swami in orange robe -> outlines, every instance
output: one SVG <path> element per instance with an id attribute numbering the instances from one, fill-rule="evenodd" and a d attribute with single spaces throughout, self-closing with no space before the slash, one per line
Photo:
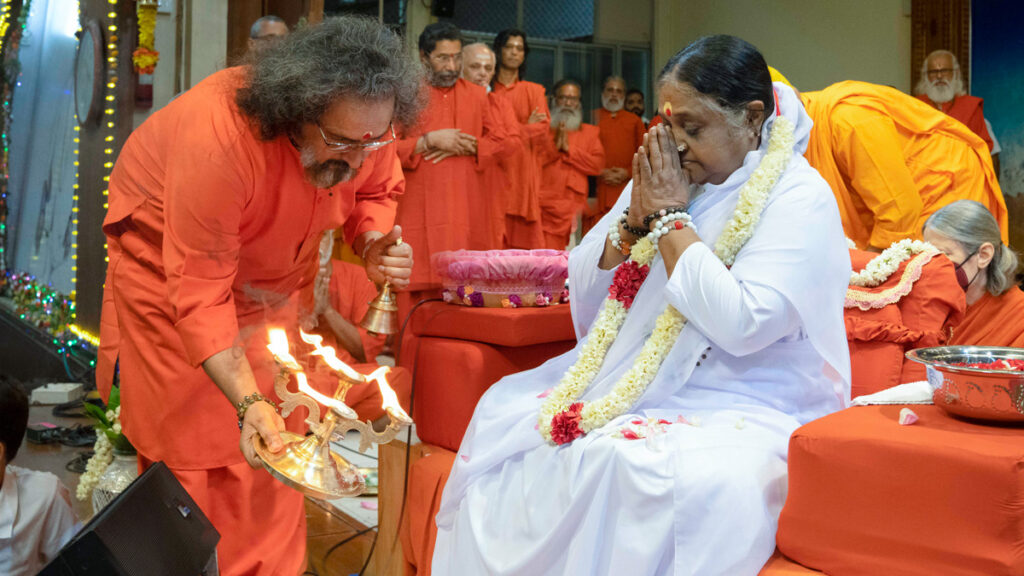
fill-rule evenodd
<path id="1" fill-rule="evenodd" d="M 480 219 L 471 219 L 469 231 L 470 235 L 468 247 L 473 250 L 499 250 L 505 246 L 506 208 L 511 193 L 510 180 L 500 160 L 488 163 L 484 168 L 481 180 L 481 194 L 476 195 L 482 204 L 482 211 L 487 217 Z M 499 157 L 515 154 L 523 146 L 520 125 L 511 107 L 503 96 L 492 92 L 487 95 L 494 121 L 499 124 L 504 135 Z"/>
<path id="2" fill-rule="evenodd" d="M 550 136 L 548 121 L 527 123 L 532 112 L 539 109 L 547 118 L 550 114 L 544 87 L 532 82 L 518 80 L 509 86 L 495 80 L 492 91 L 502 96 L 508 102 L 520 124 L 522 147 L 511 154 L 502 157 L 501 162 L 509 182 L 506 209 L 507 215 L 505 235 L 507 243 L 506 248 L 532 249 L 544 246 L 539 198 L 542 163 L 539 149 Z"/>
<path id="3" fill-rule="evenodd" d="M 955 96 L 951 101 L 943 103 L 940 107 L 935 105 L 926 94 L 919 94 L 917 97 L 927 104 L 960 121 L 985 142 L 991 152 L 993 146 L 993 142 L 985 121 L 983 109 L 983 99 L 978 97 L 965 94 L 960 96 Z"/>
<path id="4" fill-rule="evenodd" d="M 481 179 L 483 169 L 496 159 L 504 134 L 500 123 L 496 122 L 484 88 L 459 77 L 454 86 L 447 88 L 429 87 L 430 100 L 416 127 L 403 135 L 397 146 L 406 180 L 405 194 L 399 199 L 396 221 L 402 228 L 403 240 L 411 245 L 416 257 L 409 292 L 439 289 L 441 280 L 430 265 L 430 256 L 438 252 L 468 248 L 470 219 L 487 217 L 481 202 L 471 202 L 477 213 L 470 213 L 471 196 L 484 194 Z M 477 154 L 473 156 L 450 156 L 435 163 L 416 152 L 417 142 L 426 132 L 454 128 L 477 138 Z"/>
<path id="5" fill-rule="evenodd" d="M 583 123 L 578 130 L 568 132 L 568 152 L 558 150 L 554 143 L 555 130 L 551 129 L 548 138 L 539 150 L 544 163 L 540 202 L 542 211 L 545 248 L 559 250 L 566 249 L 578 215 L 584 210 L 589 187 L 587 176 L 597 176 L 605 166 L 605 155 L 597 126 Z"/>
<path id="6" fill-rule="evenodd" d="M 986 291 L 980 299 L 968 307 L 964 320 L 954 328 L 950 344 L 1024 348 L 1024 293 L 1018 286 L 1014 285 L 1001 295 L 995 296 Z"/>
<path id="7" fill-rule="evenodd" d="M 297 149 L 286 135 L 266 142 L 257 137 L 249 120 L 234 106 L 235 94 L 244 82 L 244 70 L 232 68 L 213 74 L 157 112 L 132 133 L 122 149 L 109 181 L 109 210 L 103 224 L 109 250 L 100 346 L 117 346 L 100 357 L 98 385 L 106 395 L 110 391 L 111 358 L 119 358 L 123 431 L 138 451 L 141 465 L 162 460 L 173 472 L 221 534 L 218 550 L 221 574 L 298 574 L 305 562 L 305 519 L 302 495 L 260 470 L 251 469 L 240 452 L 236 410 L 200 365 L 212 355 L 233 348 L 246 354 L 260 392 L 274 399 L 273 378 L 278 370 L 266 347 L 267 326 L 286 327 L 296 350 L 298 316 L 312 313 L 312 288 L 322 230 L 343 227 L 350 241 L 371 230 L 388 231 L 393 225 L 395 199 L 405 184 L 393 145 L 369 154 L 354 178 L 325 190 L 307 183 Z M 304 432 L 303 413 L 295 412 L 286 421 L 289 431 Z"/>
<path id="8" fill-rule="evenodd" d="M 368 279 L 363 267 L 334 259 L 329 284 L 327 307 L 319 316 L 318 333 L 324 336 L 324 345 L 333 347 L 338 358 L 362 374 L 369 374 L 380 367 L 376 360 L 385 347 L 386 339 L 383 335 L 376 335 L 359 326 L 378 290 L 374 283 Z M 374 382 L 354 386 L 347 391 L 344 402 L 359 414 L 362 420 L 374 421 L 385 416 L 379 389 Z M 408 412 L 410 408 L 411 374 L 405 368 L 392 368 L 387 375 L 387 380 L 396 393 L 402 407 Z M 337 375 L 322 363 L 310 364 L 310 379 L 323 394 L 334 395 L 338 384 Z M 347 331 L 356 336 L 357 341 L 346 344 L 345 338 L 337 333 Z"/>
<path id="9" fill-rule="evenodd" d="M 634 114 L 625 110 L 614 112 L 601 108 L 594 111 L 600 135 L 600 139 L 605 155 L 605 168 L 622 168 L 631 174 L 632 158 L 641 145 L 645 131 L 642 119 Z M 597 210 L 596 219 L 599 219 L 613 207 L 631 177 L 627 176 L 625 180 L 618 184 L 608 184 L 600 176 L 597 180 Z"/>
<path id="10" fill-rule="evenodd" d="M 819 171 L 832 188 L 837 200 L 845 232 L 861 248 L 871 247 L 882 248 L 905 238 L 920 239 L 923 225 L 928 216 L 946 204 L 962 199 L 978 200 L 991 211 L 1002 231 L 1003 241 L 1007 241 L 1007 210 L 986 144 L 962 124 L 919 100 L 892 88 L 855 81 L 845 81 L 816 92 L 801 93 L 807 111 L 814 122 L 806 155 L 808 162 Z"/>

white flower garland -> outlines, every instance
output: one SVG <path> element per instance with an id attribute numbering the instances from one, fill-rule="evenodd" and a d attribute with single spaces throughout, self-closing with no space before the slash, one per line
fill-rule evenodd
<path id="1" fill-rule="evenodd" d="M 114 458 L 113 447 L 106 434 L 101 430 L 97 430 L 97 438 L 93 448 L 95 454 L 87 461 L 86 470 L 82 475 L 76 488 L 76 496 L 80 502 L 90 498 L 101 477 Z M 121 433 L 120 412 L 121 407 L 117 406 L 115 411 L 107 411 L 106 417 L 113 424 L 112 428 L 117 434 Z"/>
<path id="2" fill-rule="evenodd" d="M 869 288 L 878 286 L 885 282 L 899 267 L 902 263 L 917 255 L 927 251 L 937 251 L 934 246 L 926 242 L 915 240 L 905 239 L 895 243 L 874 258 L 859 272 L 851 272 L 849 285 L 858 287 Z"/>
<path id="3" fill-rule="evenodd" d="M 788 164 L 794 143 L 794 126 L 786 117 L 778 116 L 772 128 L 767 152 L 740 192 L 736 209 L 716 243 L 715 252 L 728 267 L 732 265 L 738 252 L 753 234 L 771 192 Z M 657 318 L 654 329 L 642 348 L 633 366 L 619 380 L 607 395 L 584 404 L 580 417 L 579 427 L 584 434 L 601 427 L 631 408 L 654 379 L 664 359 L 674 345 L 687 320 L 671 306 L 667 306 L 664 312 Z M 576 362 L 571 366 L 541 406 L 538 417 L 538 430 L 548 442 L 552 442 L 552 418 L 570 407 L 583 393 L 600 371 L 607 351 L 615 340 L 628 312 L 624 305 L 614 298 L 607 298 L 602 307 Z M 629 258 L 642 267 L 653 261 L 657 248 L 652 239 L 653 235 L 649 235 L 632 245 Z"/>

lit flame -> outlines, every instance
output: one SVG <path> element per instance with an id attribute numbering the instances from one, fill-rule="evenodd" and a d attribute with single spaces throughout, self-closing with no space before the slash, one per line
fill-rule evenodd
<path id="1" fill-rule="evenodd" d="M 308 384 L 305 374 L 298 371 L 295 375 L 298 385 L 298 390 L 308 395 L 321 404 L 333 409 L 346 419 L 356 420 L 359 418 L 357 413 L 343 402 L 327 396 L 318 392 Z"/>
<path id="2" fill-rule="evenodd" d="M 380 367 L 367 376 L 358 372 L 336 357 L 334 348 L 321 346 L 323 338 L 317 335 L 308 334 L 300 330 L 300 338 L 317 349 L 310 354 L 320 356 L 333 369 L 342 373 L 348 378 L 357 382 L 376 382 L 383 400 L 381 405 L 384 410 L 393 412 L 398 416 L 410 421 L 410 419 L 400 404 L 396 393 L 390 386 L 386 378 L 389 368 L 385 366 Z"/>
<path id="3" fill-rule="evenodd" d="M 342 373 L 348 378 L 357 382 L 362 382 L 366 381 L 366 376 L 358 372 L 337 357 L 333 347 L 325 347 L 321 345 L 323 339 L 321 336 L 306 333 L 300 329 L 300 338 L 317 349 L 310 354 L 322 357 L 331 369 Z"/>
<path id="4" fill-rule="evenodd" d="M 381 366 L 365 377 L 367 381 L 376 381 L 382 398 L 382 408 L 387 411 L 392 413 L 401 418 L 407 420 L 411 420 L 399 403 L 397 395 L 386 379 L 386 375 L 389 370 L 388 366 Z"/>
<path id="5" fill-rule="evenodd" d="M 285 330 L 281 329 L 272 329 L 268 330 L 269 343 L 267 347 L 274 356 L 276 360 L 290 370 L 301 370 L 301 366 L 297 362 L 295 358 L 289 353 L 289 344 Z"/>
<path id="6" fill-rule="evenodd" d="M 299 391 L 311 397 L 318 402 L 337 411 L 342 416 L 349 419 L 358 419 L 357 413 L 343 402 L 320 393 L 310 386 L 299 364 L 289 351 L 289 345 L 286 332 L 282 329 L 269 329 L 268 334 L 269 343 L 267 347 L 278 362 L 295 375 Z"/>

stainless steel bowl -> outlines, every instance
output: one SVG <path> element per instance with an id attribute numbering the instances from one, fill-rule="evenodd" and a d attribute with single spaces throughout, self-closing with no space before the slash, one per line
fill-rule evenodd
<path id="1" fill-rule="evenodd" d="M 926 365 L 927 378 L 933 390 L 933 402 L 951 414 L 975 419 L 1005 422 L 1024 422 L 1024 372 L 1007 370 L 995 370 L 972 368 L 953 365 L 959 363 L 991 362 L 1001 360 L 1024 360 L 1024 349 L 1014 348 L 975 346 L 945 346 L 912 350 L 906 353 L 906 358 Z"/>

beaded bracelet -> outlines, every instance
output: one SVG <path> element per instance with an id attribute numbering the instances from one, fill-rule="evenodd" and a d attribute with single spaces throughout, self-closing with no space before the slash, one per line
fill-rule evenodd
<path id="1" fill-rule="evenodd" d="M 628 224 L 629 207 L 627 207 L 618 221 L 626 231 L 633 235 L 634 237 L 639 238 L 646 236 L 649 227 L 645 224 L 642 228 L 638 227 L 634 227 Z"/>
<path id="2" fill-rule="evenodd" d="M 628 243 L 624 246 L 621 239 L 621 234 L 619 230 L 620 225 L 625 227 L 625 220 L 628 213 L 628 208 L 627 211 L 621 216 L 613 221 L 610 226 L 608 236 L 611 243 L 614 248 L 623 254 L 627 254 L 630 247 Z"/>
<path id="3" fill-rule="evenodd" d="M 650 229 L 652 222 L 657 219 L 673 213 L 685 213 L 688 206 L 682 205 L 684 206 L 665 208 L 650 214 L 644 217 L 643 222 L 643 227 L 646 229 Z"/>
<path id="4" fill-rule="evenodd" d="M 236 408 L 238 420 L 238 425 L 240 430 L 242 429 L 243 425 L 244 416 L 247 410 L 255 403 L 261 401 L 265 402 L 271 405 L 276 411 L 277 409 L 276 403 L 260 393 L 258 392 L 245 396 L 240 402 L 236 403 Z"/>
<path id="5" fill-rule="evenodd" d="M 683 229 L 685 226 L 696 232 L 696 227 L 693 223 L 689 214 L 685 212 L 667 213 L 658 218 L 655 222 L 651 233 L 654 241 L 656 241 L 670 232 Z"/>

